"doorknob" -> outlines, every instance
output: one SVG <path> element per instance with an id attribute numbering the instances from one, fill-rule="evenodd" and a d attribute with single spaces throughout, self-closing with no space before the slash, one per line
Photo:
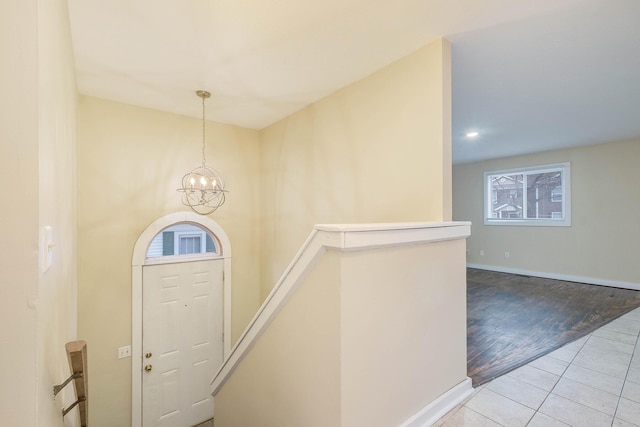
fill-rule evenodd
<path id="1" fill-rule="evenodd" d="M 146 372 L 150 372 L 152 370 L 152 366 L 153 365 L 149 364 L 147 365 L 146 365 L 144 369 L 145 369 Z"/>

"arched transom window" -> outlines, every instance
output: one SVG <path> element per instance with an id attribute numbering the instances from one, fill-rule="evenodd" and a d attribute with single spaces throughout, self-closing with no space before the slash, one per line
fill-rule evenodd
<path id="1" fill-rule="evenodd" d="M 220 255 L 220 246 L 215 237 L 207 230 L 201 226 L 190 223 L 178 223 L 165 228 L 156 235 L 148 246 L 146 258 L 155 258 L 169 256 L 195 255 L 200 254 Z"/>

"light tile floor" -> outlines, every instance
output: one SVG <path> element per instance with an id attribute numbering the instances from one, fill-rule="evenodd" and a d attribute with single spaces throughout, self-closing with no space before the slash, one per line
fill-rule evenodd
<path id="1" fill-rule="evenodd" d="M 514 427 L 522 426 L 539 427 L 554 427 L 558 426 L 591 427 L 610 426 L 623 427 L 640 427 L 640 307 L 605 325 L 592 333 L 526 365 L 477 388 L 471 397 L 451 411 L 434 425 L 438 427 L 493 427 L 497 426 Z"/>

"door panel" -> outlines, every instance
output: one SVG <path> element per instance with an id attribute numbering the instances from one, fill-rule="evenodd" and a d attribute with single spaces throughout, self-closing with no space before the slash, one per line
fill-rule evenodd
<path id="1" fill-rule="evenodd" d="M 213 417 L 213 400 L 209 393 L 209 383 L 223 360 L 222 332 L 223 328 L 222 259 L 143 266 L 143 360 L 142 381 L 143 427 L 181 427 L 194 425 Z M 148 365 L 149 372 L 143 368 Z"/>

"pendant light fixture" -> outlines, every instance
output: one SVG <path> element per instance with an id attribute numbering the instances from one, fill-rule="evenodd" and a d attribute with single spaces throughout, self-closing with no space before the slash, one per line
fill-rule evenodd
<path id="1" fill-rule="evenodd" d="M 182 203 L 190 208 L 197 213 L 203 215 L 207 215 L 212 213 L 217 209 L 224 204 L 226 191 L 224 188 L 224 181 L 218 172 L 214 169 L 206 164 L 205 151 L 205 100 L 211 96 L 210 92 L 199 90 L 195 94 L 202 99 L 202 164 L 186 174 L 182 179 L 182 187 L 176 191 L 182 192 Z"/>

